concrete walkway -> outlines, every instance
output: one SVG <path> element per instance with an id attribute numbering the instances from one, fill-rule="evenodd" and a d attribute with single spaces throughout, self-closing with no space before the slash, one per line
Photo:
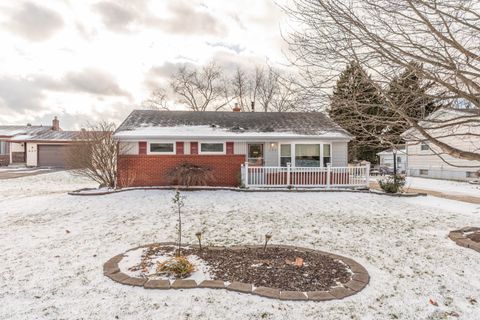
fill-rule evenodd
<path id="1" fill-rule="evenodd" d="M 6 167 L 8 168 L 0 168 L 0 180 L 19 178 L 27 176 L 31 176 L 48 173 L 55 171 L 54 169 L 33 169 L 27 168 L 21 169 L 17 168 L 13 169 Z"/>
<path id="2" fill-rule="evenodd" d="M 422 189 L 408 188 L 404 188 L 405 193 L 406 192 L 413 193 L 422 193 L 437 197 L 442 198 L 470 203 L 475 204 L 480 204 L 480 197 L 478 197 L 466 195 L 450 194 L 442 192 L 430 190 Z M 381 190 L 381 189 L 377 181 L 371 181 L 370 184 L 370 188 L 373 189 L 377 190 Z"/>

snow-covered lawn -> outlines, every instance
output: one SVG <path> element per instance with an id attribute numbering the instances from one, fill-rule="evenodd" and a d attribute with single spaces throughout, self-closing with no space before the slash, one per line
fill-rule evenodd
<path id="1" fill-rule="evenodd" d="M 160 190 L 134 191 L 95 197 L 67 196 L 66 191 L 93 185 L 62 171 L 50 174 L 0 181 L 0 319 L 116 319 L 189 319 L 443 319 L 447 312 L 457 312 L 461 319 L 480 319 L 480 254 L 472 250 L 459 247 L 446 237 L 450 230 L 469 225 L 480 225 L 480 206 L 431 197 L 397 198 L 361 193 L 246 193 L 227 191 L 198 191 L 187 193 L 183 229 L 186 242 L 195 243 L 195 232 L 203 228 L 205 241 L 217 245 L 261 243 L 266 232 L 273 234 L 272 243 L 295 244 L 333 252 L 353 258 L 367 268 L 371 276 L 371 284 L 360 293 L 340 301 L 318 302 L 285 302 L 221 290 L 198 289 L 175 291 L 148 290 L 120 285 L 103 276 L 102 265 L 109 258 L 132 247 L 157 241 L 170 241 L 174 240 L 176 221 L 169 202 L 174 192 Z M 435 300 L 439 306 L 430 305 L 429 299 Z"/>
<path id="2" fill-rule="evenodd" d="M 448 194 L 456 195 L 460 195 L 475 196 L 480 197 L 480 185 L 476 185 L 465 182 L 452 181 L 446 180 L 432 179 L 416 177 L 407 177 L 405 187 L 405 189 L 409 188 L 429 190 L 436 191 Z"/>

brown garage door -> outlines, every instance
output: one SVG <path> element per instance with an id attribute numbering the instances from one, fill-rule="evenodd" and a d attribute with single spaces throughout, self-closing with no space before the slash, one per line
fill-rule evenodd
<path id="1" fill-rule="evenodd" d="M 38 145 L 38 166 L 50 167 L 65 168 L 66 166 L 66 151 L 69 146 L 63 145 Z"/>

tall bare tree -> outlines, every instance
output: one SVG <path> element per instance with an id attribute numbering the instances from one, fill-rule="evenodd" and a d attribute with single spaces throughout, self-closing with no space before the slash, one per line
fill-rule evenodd
<path id="1" fill-rule="evenodd" d="M 200 69 L 184 66 L 180 67 L 172 77 L 171 82 L 172 89 L 178 98 L 179 102 L 188 106 L 191 110 L 196 111 L 219 110 L 228 105 L 232 98 L 229 92 L 228 81 L 226 81 L 221 68 L 214 63 L 209 63 Z"/>
<path id="2" fill-rule="evenodd" d="M 158 88 L 154 90 L 153 90 L 149 98 L 143 101 L 142 103 L 142 107 L 146 109 L 157 110 L 170 110 L 169 102 L 169 98 L 167 92 L 164 88 Z"/>
<path id="3" fill-rule="evenodd" d="M 440 150 L 440 154 L 471 160 L 480 160 L 479 146 L 469 150 L 463 150 L 442 138 L 442 134 L 436 134 L 437 129 L 453 129 L 461 125 L 478 127 L 480 123 L 480 45 L 480 2 L 472 0 L 400 0 L 396 1 L 384 0 L 293 0 L 293 6 L 285 9 L 295 21 L 296 27 L 287 38 L 297 65 L 308 82 L 309 94 L 320 99 L 329 99 L 335 79 L 348 62 L 353 60 L 364 68 L 371 76 L 371 83 L 383 97 L 383 107 L 389 111 L 380 117 L 371 117 L 364 121 L 391 123 L 399 120 L 404 121 L 419 134 L 415 136 L 420 141 L 427 141 Z M 398 101 L 410 103 L 408 99 L 390 99 L 388 84 L 403 70 L 410 67 L 412 63 L 422 66 L 416 70 L 426 89 L 422 94 L 447 108 L 454 109 L 467 105 L 478 112 L 468 113 L 458 113 L 454 118 L 425 120 L 407 113 L 406 106 Z M 467 139 L 480 137 L 479 130 L 468 130 L 463 134 Z"/>

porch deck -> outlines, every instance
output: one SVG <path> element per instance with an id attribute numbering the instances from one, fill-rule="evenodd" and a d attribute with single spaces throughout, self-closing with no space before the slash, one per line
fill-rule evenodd
<path id="1" fill-rule="evenodd" d="M 292 167 L 290 164 L 285 167 L 274 167 L 252 166 L 247 163 L 242 165 L 242 177 L 243 183 L 246 188 L 252 187 L 267 188 L 313 187 L 318 188 L 368 188 L 369 184 L 369 175 L 370 165 L 360 166 L 338 167 Z"/>

